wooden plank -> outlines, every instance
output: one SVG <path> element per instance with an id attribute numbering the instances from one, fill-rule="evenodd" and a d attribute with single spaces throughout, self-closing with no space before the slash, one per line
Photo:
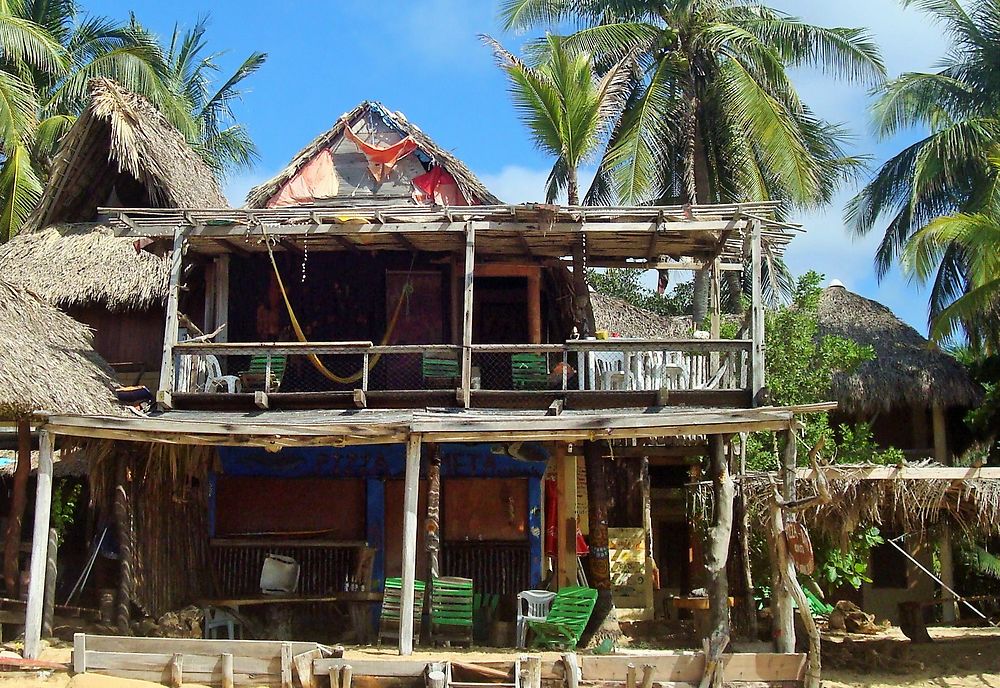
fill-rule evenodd
<path id="1" fill-rule="evenodd" d="M 74 633 L 74 644 L 72 653 L 73 673 L 83 673 L 87 671 L 86 658 L 86 634 L 82 633 Z"/>
<path id="2" fill-rule="evenodd" d="M 296 676 L 297 675 L 302 688 L 317 688 L 315 681 L 314 662 L 322 657 L 322 653 L 318 648 L 307 652 L 295 654 L 292 659 L 293 668 Z"/>
<path id="3" fill-rule="evenodd" d="M 374 347 L 372 341 L 343 341 L 339 342 L 246 342 L 236 343 L 214 342 L 183 342 L 176 344 L 176 353 L 191 354 L 236 355 L 276 355 L 337 354 L 359 354 Z M 387 353 L 405 353 L 394 348 Z"/>
<path id="4" fill-rule="evenodd" d="M 420 468 L 421 438 L 419 434 L 413 434 L 407 439 L 404 485 L 401 607 L 400 614 L 398 646 L 400 655 L 412 655 L 414 634 L 413 621 L 415 568 L 417 532 L 417 515 Z"/>
<path id="5" fill-rule="evenodd" d="M 425 660 L 398 660 L 390 658 L 383 659 L 316 659 L 313 664 L 313 670 L 315 675 L 323 675 L 335 671 L 339 672 L 343 666 L 350 664 L 355 677 L 362 676 L 403 677 L 418 677 L 422 675 L 429 663 Z"/>
<path id="6" fill-rule="evenodd" d="M 764 311 L 762 283 L 762 255 L 761 224 L 759 220 L 755 220 L 752 224 L 751 241 L 751 312 L 752 347 L 751 352 L 751 393 L 754 405 L 759 405 L 762 401 L 760 397 L 765 384 L 764 320 L 765 316 Z"/>
<path id="7" fill-rule="evenodd" d="M 179 656 L 184 658 L 185 671 L 196 674 L 214 674 L 223 670 L 223 653 L 218 654 L 166 653 L 97 652 L 86 650 L 86 671 L 144 670 L 167 671 L 174 657 Z M 238 654 L 232 654 L 233 670 L 234 674 L 271 674 L 279 677 L 281 670 L 281 662 L 279 654 L 268 658 L 252 657 L 245 657 Z"/>
<path id="8" fill-rule="evenodd" d="M 231 652 L 237 657 L 266 659 L 280 656 L 281 642 L 265 640 L 232 640 L 153 638 L 95 635 L 87 634 L 85 641 L 87 651 L 110 653 L 138 653 L 171 654 L 178 652 L 191 655 L 213 655 L 217 657 L 225 652 Z M 305 652 L 317 648 L 316 643 L 295 641 L 291 643 L 292 649 L 297 653 Z"/>
<path id="9" fill-rule="evenodd" d="M 293 667 L 292 663 L 293 655 L 291 644 L 287 642 L 281 643 L 280 658 L 280 666 L 281 688 L 293 688 Z"/>
<path id="10" fill-rule="evenodd" d="M 825 466 L 821 469 L 828 480 L 942 480 L 961 481 L 1000 480 L 1000 467 L 956 467 L 942 466 L 924 467 L 902 466 L 858 466 L 842 465 L 840 466 Z M 796 468 L 796 476 L 800 479 L 815 479 L 815 468 Z"/>
<path id="11" fill-rule="evenodd" d="M 722 662 L 724 666 L 724 678 L 726 682 L 766 682 L 799 681 L 804 680 L 807 660 L 805 654 L 793 653 L 784 654 L 772 653 L 735 653 L 724 656 Z"/>
<path id="12" fill-rule="evenodd" d="M 185 242 L 185 235 L 180 229 L 175 229 L 173 236 L 173 244 L 170 259 L 170 267 L 166 311 L 166 318 L 160 372 L 159 391 L 168 392 L 174 391 L 175 381 L 175 364 L 174 351 L 178 338 L 178 318 L 179 290 L 182 267 L 183 249 Z"/>
<path id="13" fill-rule="evenodd" d="M 37 659 L 39 654 L 43 609 L 43 602 L 52 493 L 53 458 L 55 437 L 49 430 L 41 429 L 39 433 L 39 463 L 36 476 L 36 499 L 30 567 L 30 574 L 24 633 L 24 659 Z"/>
<path id="14" fill-rule="evenodd" d="M 222 683 L 222 688 L 234 688 L 235 683 L 234 674 L 234 656 L 230 653 L 223 653 L 221 657 Z M 313 688 L 311 685 L 309 686 L 304 686 L 304 688 Z"/>
<path id="15" fill-rule="evenodd" d="M 652 667 L 656 683 L 662 684 L 669 682 L 698 683 L 704 671 L 704 653 L 691 653 L 601 656 L 579 656 L 582 667 L 582 681 L 624 681 L 629 664 Z M 804 676 L 806 655 L 797 653 L 784 654 L 774 653 L 737 653 L 724 656 L 723 661 L 725 682 L 760 682 L 801 681 Z"/>
<path id="16" fill-rule="evenodd" d="M 168 670 L 161 672 L 155 669 L 147 669 L 143 670 L 102 670 L 90 672 L 96 674 L 112 676 L 119 678 L 152 682 L 167 685 L 170 679 Z M 233 677 L 235 686 L 267 686 L 275 688 L 280 688 L 280 676 L 276 674 L 246 674 L 234 673 Z M 196 673 L 184 670 L 183 677 L 189 684 L 210 685 L 221 685 L 221 676 L 219 672 L 211 673 Z"/>

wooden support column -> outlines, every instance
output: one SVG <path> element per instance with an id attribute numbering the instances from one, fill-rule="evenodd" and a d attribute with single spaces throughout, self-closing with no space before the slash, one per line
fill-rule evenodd
<path id="1" fill-rule="evenodd" d="M 49 528 L 45 575 L 45 582 L 43 600 L 42 636 L 47 638 L 52 636 L 54 620 L 55 599 L 58 568 L 58 531 L 54 528 Z"/>
<path id="2" fill-rule="evenodd" d="M 709 637 L 703 640 L 706 656 L 706 677 L 716 678 L 716 672 L 722 672 L 721 662 L 722 656 L 731 639 L 731 631 L 727 567 L 733 523 L 733 506 L 735 494 L 735 485 L 727 464 L 726 450 L 727 438 L 722 435 L 709 435 L 709 471 L 713 486 L 713 517 L 705 553 L 705 563 L 708 580 L 709 614 L 711 631 Z M 723 682 L 716 679 L 719 686 Z"/>
<path id="3" fill-rule="evenodd" d="M 37 474 L 35 517 L 33 532 L 28 597 L 25 621 L 24 644 L 24 658 L 29 659 L 37 659 L 39 654 L 43 611 L 43 603 L 52 493 L 53 458 L 55 438 L 49 431 L 41 430 L 39 434 L 39 462 Z"/>
<path id="4" fill-rule="evenodd" d="M 399 654 L 405 656 L 412 654 L 414 631 L 413 622 L 417 532 L 417 512 L 420 470 L 421 435 L 411 434 L 407 440 L 404 485 L 402 564 L 402 583 L 398 646 Z"/>
<path id="5" fill-rule="evenodd" d="M 783 582 L 782 559 L 779 548 L 784 548 L 783 532 L 773 534 L 776 540 L 772 545 L 771 581 L 772 597 L 771 602 L 775 651 L 781 653 L 790 653 L 795 651 L 794 611 L 790 594 Z M 796 477 L 797 445 L 794 430 L 787 430 L 780 433 L 784 443 L 781 456 L 781 465 L 779 471 L 781 482 L 781 496 L 786 503 L 795 499 L 796 495 L 795 483 Z"/>
<path id="6" fill-rule="evenodd" d="M 578 563 L 576 545 L 577 522 L 576 517 L 577 495 L 577 460 L 575 455 L 568 454 L 566 442 L 556 442 L 554 455 L 556 470 L 557 492 L 557 521 L 556 525 L 557 541 L 557 551 L 556 572 L 557 589 L 576 585 Z"/>
<path id="7" fill-rule="evenodd" d="M 939 403 L 934 403 L 931 408 L 934 455 L 935 459 L 943 465 L 951 465 L 951 457 L 948 449 L 947 436 L 947 427 L 945 409 Z M 943 520 L 939 540 L 939 552 L 940 576 L 943 583 L 951 589 L 955 589 L 953 550 L 950 523 L 946 515 Z M 948 601 L 943 604 L 942 611 L 942 620 L 946 623 L 954 623 L 957 617 L 957 603 L 953 601 Z"/>
<path id="8" fill-rule="evenodd" d="M 534 344 L 542 344 L 541 292 L 541 277 L 539 269 L 527 274 L 527 309 L 528 323 L 529 343 Z"/>
<path id="9" fill-rule="evenodd" d="M 213 309 L 214 315 L 214 323 L 211 327 L 213 331 L 229 321 L 229 286 L 230 258 L 229 254 L 223 254 L 215 257 L 213 274 L 214 282 L 214 305 Z M 228 342 L 228 326 L 216 335 L 214 342 Z"/>
<path id="10" fill-rule="evenodd" d="M 17 599 L 19 595 L 19 558 L 23 519 L 27 498 L 27 486 L 31 469 L 31 446 L 32 448 L 30 420 L 20 418 L 17 422 L 17 434 L 18 450 L 12 490 L 12 497 L 5 536 L 3 569 L 6 589 L 9 597 Z"/>
<path id="11" fill-rule="evenodd" d="M 182 260 L 185 237 L 184 233 L 178 228 L 174 233 L 173 245 L 170 260 L 170 271 L 166 309 L 166 316 L 160 373 L 159 390 L 157 396 L 160 403 L 166 402 L 175 390 L 175 364 L 174 349 L 178 339 L 178 326 L 179 290 L 182 267 Z"/>
<path id="12" fill-rule="evenodd" d="M 475 264 L 475 230 L 472 223 L 468 223 L 466 229 L 466 246 L 464 268 L 463 325 L 461 387 L 459 391 L 459 402 L 465 409 L 471 405 L 471 389 L 473 322 L 474 276 Z"/>
<path id="13" fill-rule="evenodd" d="M 594 336 L 596 328 L 589 293 L 589 288 L 586 277 L 586 270 L 585 249 L 583 243 L 577 241 L 572 248 L 573 283 L 574 291 L 574 320 L 581 338 L 588 336 Z"/>
<path id="14" fill-rule="evenodd" d="M 428 557 L 428 581 L 440 576 L 439 561 L 440 537 L 441 463 L 437 445 L 428 444 L 429 456 L 427 475 L 427 514 L 425 528 L 425 540 Z"/>
<path id="15" fill-rule="evenodd" d="M 131 484 L 131 467 L 125 458 L 118 458 L 117 474 L 113 507 L 116 525 L 116 531 L 119 547 L 119 585 L 115 615 L 119 635 L 131 635 L 131 606 L 134 590 L 134 542 L 132 525 Z"/>
<path id="16" fill-rule="evenodd" d="M 762 404 L 761 393 L 765 385 L 764 316 L 764 311 L 761 270 L 762 266 L 762 251 L 761 224 L 760 220 L 753 220 L 751 227 L 751 254 L 752 318 L 751 381 L 751 394 L 754 407 Z"/>

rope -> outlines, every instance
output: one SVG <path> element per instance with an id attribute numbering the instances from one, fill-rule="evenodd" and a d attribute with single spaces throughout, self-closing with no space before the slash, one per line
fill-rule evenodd
<path id="1" fill-rule="evenodd" d="M 291 324 L 299 342 L 305 344 L 309 343 L 294 311 L 274 257 L 271 240 L 262 224 L 261 229 L 265 240 L 265 244 L 278 286 L 281 292 Z M 316 354 L 308 353 L 307 357 L 317 371 L 330 380 L 339 384 L 351 384 L 361 379 L 366 372 L 364 366 L 358 372 L 347 377 L 340 377 L 328 369 L 320 360 Z M 404 304 L 413 291 L 413 286 L 408 277 L 402 291 L 380 346 L 387 345 L 393 333 Z M 367 369 L 368 373 L 376 366 L 382 356 L 381 352 L 369 357 Z M 411 261 L 411 272 L 413 264 Z"/>

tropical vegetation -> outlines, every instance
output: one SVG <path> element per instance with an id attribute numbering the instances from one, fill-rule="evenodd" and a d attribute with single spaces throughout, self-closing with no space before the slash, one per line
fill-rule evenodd
<path id="1" fill-rule="evenodd" d="M 876 131 L 885 138 L 916 128 L 927 133 L 884 163 L 848 207 L 846 217 L 856 233 L 865 235 L 888 220 L 874 260 L 877 271 L 883 277 L 896 262 L 903 261 L 913 276 L 931 284 L 929 310 L 933 336 L 940 340 L 961 332 L 976 346 L 985 339 L 996 345 L 996 286 L 992 280 L 997 275 L 997 168 L 994 162 L 1000 137 L 1000 77 L 996 57 L 1000 36 L 1000 4 L 995 0 L 946 1 L 934 0 L 902 0 L 903 5 L 923 11 L 951 39 L 951 47 L 936 71 L 905 73 L 883 85 L 872 111 Z"/>
<path id="2" fill-rule="evenodd" d="M 220 175 L 235 167 L 248 166 L 257 152 L 242 127 L 232 124 L 231 102 L 239 96 L 239 84 L 262 65 L 265 55 L 253 52 L 221 86 L 214 86 L 219 53 L 207 53 L 204 19 L 185 33 L 176 28 L 167 50 L 133 15 L 126 22 L 84 13 L 76 0 L 25 0 L 0 3 L 0 146 L 3 162 L 0 172 L 0 242 L 15 235 L 36 204 L 62 137 L 86 104 L 87 82 L 94 77 L 107 77 L 150 100 L 178 128 Z"/>

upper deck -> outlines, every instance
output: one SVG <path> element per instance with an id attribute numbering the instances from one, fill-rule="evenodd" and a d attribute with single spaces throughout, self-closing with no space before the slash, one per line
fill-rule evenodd
<path id="1" fill-rule="evenodd" d="M 105 219 L 122 236 L 145 238 L 173 251 L 159 394 L 162 404 L 185 408 L 483 407 L 488 408 L 629 408 L 680 404 L 721 407 L 751 407 L 763 386 L 763 306 L 761 296 L 761 263 L 779 257 L 798 228 L 773 220 L 773 203 L 700 207 L 569 207 L 548 205 L 448 207 L 380 206 L 342 208 L 303 206 L 275 209 L 101 209 Z M 650 339 L 595 338 L 588 291 L 581 278 L 586 268 L 603 267 L 708 271 L 711 276 L 710 317 L 704 331 L 693 325 L 681 336 Z M 734 339 L 721 339 L 720 276 L 723 271 L 749 271 L 751 311 Z"/>

